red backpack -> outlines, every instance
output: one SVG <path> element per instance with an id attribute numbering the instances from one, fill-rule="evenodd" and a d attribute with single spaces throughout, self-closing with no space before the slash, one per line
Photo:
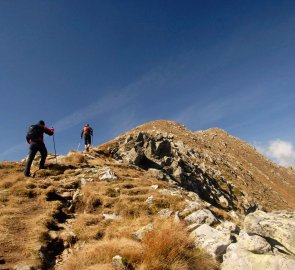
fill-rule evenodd
<path id="1" fill-rule="evenodd" d="M 89 127 L 85 127 L 83 128 L 84 134 L 84 135 L 88 135 L 90 130 L 90 128 Z"/>

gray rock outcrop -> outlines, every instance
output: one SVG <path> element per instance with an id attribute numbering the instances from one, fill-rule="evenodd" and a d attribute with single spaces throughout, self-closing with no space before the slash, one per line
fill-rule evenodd
<path id="1" fill-rule="evenodd" d="M 268 213 L 261 211 L 257 211 L 250 214 L 245 218 L 245 228 L 248 233 L 255 234 L 272 239 L 283 246 L 292 253 L 295 254 L 295 211 L 279 211 Z"/>
<path id="2" fill-rule="evenodd" d="M 245 230 L 242 230 L 238 236 L 237 234 L 237 242 L 229 245 L 223 258 L 223 262 L 221 265 L 221 270 L 230 270 L 234 269 L 239 270 L 254 270 L 267 269 L 274 270 L 278 269 L 283 270 L 290 270 L 294 269 L 295 263 L 295 256 L 294 251 L 295 245 L 294 236 L 295 232 L 294 225 L 294 221 L 295 211 L 278 211 L 267 213 L 259 210 L 246 216 L 244 223 Z"/>
<path id="3" fill-rule="evenodd" d="M 150 171 L 153 176 L 158 179 L 167 180 L 171 179 L 179 185 L 198 194 L 202 200 L 204 200 L 215 206 L 228 210 L 238 209 L 242 213 L 247 213 L 256 209 L 257 206 L 252 202 L 248 201 L 242 192 L 237 192 L 233 184 L 223 179 L 220 172 L 213 168 L 205 166 L 202 161 L 208 159 L 213 162 L 212 158 L 205 154 L 198 153 L 194 150 L 185 145 L 182 141 L 177 139 L 174 135 L 157 133 L 139 132 L 129 136 L 123 141 L 118 141 L 116 145 L 109 149 L 110 154 L 115 159 L 130 163 Z"/>

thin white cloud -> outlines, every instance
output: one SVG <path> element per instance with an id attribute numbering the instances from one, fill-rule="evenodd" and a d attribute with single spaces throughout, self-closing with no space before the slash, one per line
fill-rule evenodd
<path id="1" fill-rule="evenodd" d="M 136 99 L 141 92 L 146 90 L 149 86 L 155 83 L 160 83 L 166 78 L 167 74 L 165 74 L 161 67 L 157 67 L 143 75 L 143 76 L 121 89 L 112 92 L 100 98 L 99 100 L 95 101 L 88 106 L 70 114 L 55 123 L 54 126 L 57 132 L 66 130 L 82 122 L 87 121 L 91 118 L 96 116 L 105 114 L 111 112 L 117 112 L 119 115 L 127 106 L 130 111 L 132 108 L 131 104 L 135 103 Z"/>
<path id="2" fill-rule="evenodd" d="M 107 113 L 113 110 L 117 110 L 128 104 L 129 101 L 133 98 L 133 94 L 126 91 L 119 93 L 111 93 L 90 104 L 90 105 L 64 117 L 54 124 L 56 131 L 60 132 L 68 129 L 84 121 L 86 121 L 93 117 L 103 114 Z"/>
<path id="3" fill-rule="evenodd" d="M 251 90 L 247 89 L 242 89 L 243 91 L 233 94 L 214 98 L 213 100 L 204 99 L 195 101 L 188 107 L 179 112 L 174 118 L 179 122 L 186 123 L 196 127 L 202 128 L 202 126 L 214 123 L 223 119 L 228 116 L 233 115 L 239 113 L 243 110 L 249 109 L 256 106 L 259 101 L 259 99 L 264 93 L 264 89 L 253 88 Z"/>
<path id="4" fill-rule="evenodd" d="M 295 165 L 295 152 L 294 145 L 290 142 L 279 139 L 277 139 L 269 142 L 265 145 L 261 145 L 257 144 L 255 145 L 257 150 L 259 151 L 275 162 L 281 165 L 286 167 Z"/>
<path id="5" fill-rule="evenodd" d="M 154 84 L 160 84 L 170 75 L 165 73 L 163 67 L 156 67 L 125 87 L 109 93 L 90 104 L 90 105 L 80 109 L 64 117 L 52 125 L 57 132 L 64 131 L 90 119 L 96 116 L 103 115 L 112 112 L 113 115 L 120 115 L 117 119 L 121 119 L 120 126 L 123 130 L 137 122 L 136 118 L 136 114 L 133 109 L 133 105 L 136 101 L 137 96 L 143 91 L 146 91 L 148 87 Z M 27 146 L 23 142 L 22 144 L 16 145 L 9 148 L 0 153 L 0 161 L 16 155 L 21 152 L 24 153 Z M 125 108 L 128 108 L 129 115 L 132 115 L 132 121 L 124 121 L 124 117 L 127 117 Z M 117 128 L 116 130 L 112 131 L 117 134 L 119 132 Z M 122 111 L 124 115 L 121 115 Z"/>
<path id="6" fill-rule="evenodd" d="M 26 143 L 20 143 L 22 144 L 15 145 L 11 147 L 0 153 L 0 161 L 2 160 L 6 160 L 4 159 L 8 157 L 6 156 L 14 155 L 20 152 L 26 151 L 25 150 L 27 146 Z"/>
<path id="7" fill-rule="evenodd" d="M 200 126 L 206 123 L 211 123 L 219 120 L 225 115 L 226 111 L 227 105 L 229 102 L 229 100 L 216 100 L 209 103 L 201 105 L 198 101 L 197 104 L 193 104 L 179 113 L 175 118 L 178 122 L 185 123 L 197 123 L 199 127 Z"/>

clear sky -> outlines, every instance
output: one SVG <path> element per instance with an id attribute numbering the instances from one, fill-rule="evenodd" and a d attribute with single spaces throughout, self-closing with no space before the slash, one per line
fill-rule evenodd
<path id="1" fill-rule="evenodd" d="M 179 121 L 193 131 L 218 127 L 254 145 L 274 160 L 286 165 L 295 164 L 295 129 L 294 125 L 295 77 L 295 0 L 257 1 L 234 0 L 230 1 L 165 0 L 106 0 L 102 1 L 48 0 L 1 0 L 0 5 L 0 89 L 1 97 L 0 116 L 2 129 L 0 137 L 0 160 L 18 160 L 24 158 L 28 150 L 25 137 L 28 126 L 42 119 L 48 126 L 56 129 L 55 138 L 57 153 L 64 154 L 78 146 L 81 129 L 86 122 L 94 128 L 94 145 L 101 144 L 138 125 L 151 120 L 166 119 Z M 49 152 L 54 152 L 52 137 L 46 136 L 46 144 Z"/>

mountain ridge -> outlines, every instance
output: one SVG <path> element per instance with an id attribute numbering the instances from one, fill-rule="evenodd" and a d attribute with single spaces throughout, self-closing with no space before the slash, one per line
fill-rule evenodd
<path id="1" fill-rule="evenodd" d="M 70 151 L 66 156 L 49 154 L 47 160 L 48 170 L 37 170 L 38 158 L 33 162 L 33 178 L 23 178 L 24 162 L 4 162 L 0 163 L 0 253 L 0 269 L 61 269 L 65 270 L 82 269 L 116 269 L 159 270 L 168 269 L 187 270 L 232 269 L 234 264 L 237 270 L 259 269 L 269 267 L 291 270 L 295 261 L 295 207 L 293 195 L 295 175 L 293 171 L 274 164 L 256 151 L 252 146 L 218 128 L 193 132 L 175 121 L 159 120 L 140 125 L 104 144 L 91 148 L 89 152 Z M 242 253 L 243 261 L 237 260 Z"/>
<path id="2" fill-rule="evenodd" d="M 206 164 L 216 170 L 226 178 L 231 179 L 238 188 L 249 193 L 250 197 L 254 197 L 258 201 L 262 202 L 262 206 L 270 210 L 295 208 L 294 196 L 295 190 L 295 174 L 293 170 L 288 169 L 276 164 L 268 159 L 260 153 L 251 145 L 233 136 L 221 129 L 217 128 L 213 128 L 203 131 L 192 132 L 177 122 L 164 120 L 157 120 L 141 125 L 105 144 L 109 147 L 115 144 L 122 143 L 127 137 L 140 132 L 145 132 L 157 135 L 156 133 L 169 134 L 184 143 L 188 149 L 193 149 L 197 152 L 203 154 L 198 163 L 202 166 Z M 281 199 L 277 194 L 282 194 Z M 260 193 L 258 189 L 262 189 Z"/>

